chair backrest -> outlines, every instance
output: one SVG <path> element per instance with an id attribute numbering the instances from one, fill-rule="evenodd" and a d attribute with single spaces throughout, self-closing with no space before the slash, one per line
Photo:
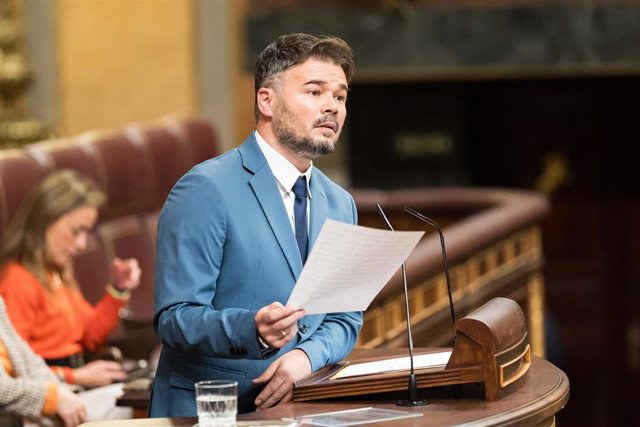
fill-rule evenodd
<path id="1" fill-rule="evenodd" d="M 13 217 L 20 206 L 26 194 L 35 186 L 40 182 L 47 172 L 38 161 L 27 155 L 24 151 L 18 150 L 5 150 L 0 152 L 0 234 L 4 233 L 10 221 Z"/>
<path id="2" fill-rule="evenodd" d="M 199 117 L 177 118 L 172 117 L 148 124 L 132 124 L 118 131 L 93 131 L 69 138 L 43 141 L 18 149 L 0 151 L 0 234 L 4 232 L 25 197 L 47 174 L 60 169 L 73 169 L 93 179 L 107 194 L 109 200 L 101 210 L 97 226 L 88 240 L 87 249 L 74 259 L 75 275 L 88 301 L 95 302 L 103 296 L 105 284 L 109 281 L 111 259 L 116 256 L 123 258 L 136 257 L 142 268 L 141 286 L 133 294 L 129 304 L 129 315 L 134 320 L 150 320 L 153 313 L 153 288 L 156 230 L 159 212 L 169 191 L 178 179 L 194 165 L 219 154 L 219 142 L 214 127 L 207 121 Z"/>

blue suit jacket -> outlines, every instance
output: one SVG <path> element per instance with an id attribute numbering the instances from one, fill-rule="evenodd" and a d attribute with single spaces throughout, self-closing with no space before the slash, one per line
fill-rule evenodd
<path id="1" fill-rule="evenodd" d="M 311 360 L 312 370 L 337 362 L 347 355 L 355 344 L 362 322 L 360 312 L 305 316 L 300 322 L 297 336 L 270 358 L 262 358 L 254 320 L 258 309 L 275 301 L 285 304 L 303 267 L 293 230 L 274 177 L 253 135 L 239 147 L 195 167 L 178 181 L 168 196 L 159 221 L 157 255 L 154 326 L 163 346 L 153 386 L 150 416 L 192 416 L 196 415 L 194 383 L 201 380 L 229 379 L 238 381 L 239 411 L 244 412 L 254 410 L 253 401 L 260 390 L 251 384 L 275 359 L 294 348 L 303 349 Z M 310 183 L 311 198 L 309 246 L 313 245 L 326 218 L 349 223 L 357 223 L 357 211 L 352 197 L 315 168 Z"/>

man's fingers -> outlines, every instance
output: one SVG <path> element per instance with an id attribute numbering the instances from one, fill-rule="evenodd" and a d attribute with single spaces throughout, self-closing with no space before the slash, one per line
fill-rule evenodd
<path id="1" fill-rule="evenodd" d="M 311 364 L 309 358 L 303 350 L 295 349 L 282 356 L 269 366 L 276 368 L 271 379 L 261 392 L 257 397 L 254 402 L 258 410 L 266 408 L 290 401 L 292 397 L 293 386 L 295 382 L 311 373 Z"/>
<path id="2" fill-rule="evenodd" d="M 278 403 L 287 392 L 288 387 L 284 378 L 275 376 L 255 399 L 256 409 L 266 409 Z"/>
<path id="3" fill-rule="evenodd" d="M 265 409 L 288 402 L 292 400 L 293 392 L 292 384 L 287 379 L 283 378 L 278 383 L 277 379 L 268 385 L 257 397 L 255 402 L 257 410 Z"/>
<path id="4" fill-rule="evenodd" d="M 286 319 L 293 315 L 297 317 L 298 316 L 297 312 L 301 310 L 299 309 L 288 306 L 282 306 L 281 303 L 276 302 L 264 307 L 259 310 L 256 316 L 256 321 L 266 324 L 273 324 L 278 322 L 287 323 L 291 323 Z"/>
<path id="5" fill-rule="evenodd" d="M 296 309 L 285 316 L 276 318 L 278 319 L 268 321 L 267 317 L 261 318 L 256 317 L 257 326 L 261 326 L 267 328 L 271 331 L 279 333 L 282 331 L 289 332 L 292 326 L 296 325 L 297 321 L 301 319 L 304 315 L 304 311 L 300 309 Z"/>
<path id="6" fill-rule="evenodd" d="M 287 343 L 294 336 L 298 329 L 297 324 L 298 323 L 294 323 L 293 327 L 291 326 L 288 327 L 284 329 L 279 330 L 276 334 L 276 341 L 279 341 L 281 345 L 283 345 Z"/>
<path id="7" fill-rule="evenodd" d="M 257 397 L 254 402 L 257 407 L 268 407 L 267 404 L 271 399 L 272 393 L 277 393 L 281 385 L 284 381 L 281 376 L 276 375 L 281 363 L 281 359 L 278 359 L 270 364 L 268 368 L 258 377 L 251 382 L 255 385 L 259 385 L 267 383 L 265 387 Z"/>
<path id="8" fill-rule="evenodd" d="M 252 381 L 253 384 L 256 385 L 262 384 L 266 382 L 270 381 L 277 369 L 278 364 L 278 360 L 276 360 L 276 361 L 269 365 L 269 367 L 259 376 L 253 380 Z"/>
<path id="9" fill-rule="evenodd" d="M 276 328 L 270 329 L 264 329 L 268 332 L 263 332 L 258 330 L 262 337 L 267 343 L 273 347 L 278 348 L 282 348 L 294 337 L 298 330 L 297 322 L 295 322 L 291 325 L 289 325 L 281 329 Z"/>
<path id="10" fill-rule="evenodd" d="M 290 389 L 285 395 L 277 404 L 277 405 L 286 403 L 292 400 L 293 393 L 293 389 Z"/>
<path id="11" fill-rule="evenodd" d="M 255 316 L 255 320 L 256 328 L 260 336 L 264 340 L 270 345 L 276 348 L 282 348 L 291 338 L 295 330 L 297 330 L 297 322 L 305 315 L 304 310 L 282 305 L 281 303 L 275 302 L 260 309 Z"/>
<path id="12" fill-rule="evenodd" d="M 259 310 L 259 313 L 262 312 L 266 314 L 267 313 L 278 309 L 284 307 L 280 302 L 276 301 L 268 305 L 263 307 Z"/>

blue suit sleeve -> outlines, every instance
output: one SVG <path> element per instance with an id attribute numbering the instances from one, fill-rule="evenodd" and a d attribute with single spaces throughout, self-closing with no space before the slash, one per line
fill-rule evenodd
<path id="1" fill-rule="evenodd" d="M 315 371 L 325 366 L 336 363 L 341 360 L 349 354 L 355 345 L 359 331 L 362 325 L 362 312 L 353 312 L 351 313 L 342 313 L 328 314 L 315 332 L 306 340 L 298 344 L 296 348 L 304 350 L 311 362 L 312 371 Z"/>
<path id="2" fill-rule="evenodd" d="M 224 201 L 214 181 L 202 172 L 192 171 L 178 181 L 168 197 L 159 220 L 155 285 L 155 305 L 154 326 L 162 343 L 173 348 L 187 350 L 210 356 L 256 358 L 262 357 L 257 339 L 254 319 L 256 312 L 251 310 L 231 308 L 219 310 L 214 309 L 212 302 L 216 292 L 216 284 L 220 271 L 225 241 L 226 213 Z"/>

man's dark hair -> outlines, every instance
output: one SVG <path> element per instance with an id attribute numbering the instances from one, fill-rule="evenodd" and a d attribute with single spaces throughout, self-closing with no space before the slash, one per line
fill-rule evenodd
<path id="1" fill-rule="evenodd" d="M 323 36 L 319 37 L 302 33 L 294 33 L 280 36 L 263 50 L 258 57 L 255 64 L 255 96 L 261 87 L 273 87 L 276 75 L 311 58 L 329 61 L 334 63 L 342 68 L 349 83 L 354 72 L 353 52 L 349 45 L 342 39 L 332 36 Z M 259 111 L 256 104 L 255 108 L 256 120 L 259 116 Z"/>

